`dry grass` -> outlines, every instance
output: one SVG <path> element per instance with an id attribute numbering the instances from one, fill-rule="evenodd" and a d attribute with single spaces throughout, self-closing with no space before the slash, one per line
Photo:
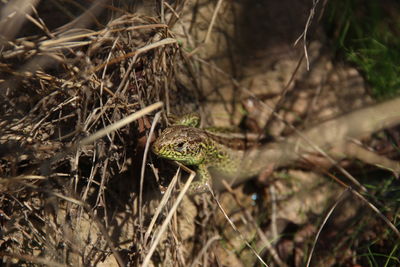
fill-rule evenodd
<path id="1" fill-rule="evenodd" d="M 139 204 L 136 178 L 147 138 L 146 132 L 150 125 L 148 117 L 155 108 L 148 110 L 151 104 L 165 98 L 168 92 L 187 85 L 184 90 L 194 90 L 194 85 L 180 79 L 189 73 L 176 40 L 166 25 L 151 17 L 133 14 L 111 15 L 106 6 L 102 6 L 103 16 L 108 17 L 108 24 L 83 27 L 75 24 L 72 28 L 67 25 L 49 31 L 44 21 L 57 18 L 57 14 L 38 14 L 29 4 L 25 11 L 10 17 L 3 16 L 1 23 L 15 26 L 3 30 L 1 61 L 1 160 L 1 202 L 3 223 L 2 255 L 6 263 L 12 258 L 35 263 L 93 265 L 107 258 L 111 252 L 120 265 L 124 261 L 119 250 L 124 247 L 127 254 L 135 252 L 132 241 L 144 236 L 140 231 L 131 232 L 133 236 L 122 236 L 118 233 L 126 222 L 119 220 L 124 216 L 130 225 L 143 225 L 134 212 Z M 25 21 L 28 17 L 31 22 L 42 30 L 42 34 L 19 37 L 21 21 Z M 167 100 L 168 105 L 182 103 L 182 97 Z M 129 119 L 131 114 L 139 121 L 128 125 L 124 120 Z M 11 13 L 14 7 L 11 2 L 2 9 Z M 132 256 L 132 263 L 142 258 L 137 254 Z M 113 124 L 115 129 L 99 131 Z M 80 19 L 88 18 L 89 14 L 83 13 Z"/>

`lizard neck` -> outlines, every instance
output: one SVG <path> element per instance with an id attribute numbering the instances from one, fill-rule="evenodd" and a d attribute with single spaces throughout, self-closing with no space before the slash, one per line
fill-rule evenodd
<path id="1" fill-rule="evenodd" d="M 205 130 L 204 130 L 208 137 L 208 139 L 212 141 L 215 146 L 219 146 L 223 150 L 240 151 L 244 151 L 254 146 L 255 142 L 250 142 L 247 140 L 243 138 L 228 137 L 225 133 L 225 135 L 220 135 L 217 133 L 212 132 Z"/>
<path id="2" fill-rule="evenodd" d="M 242 140 L 235 138 L 227 138 L 212 134 L 207 132 L 208 137 L 208 141 L 205 146 L 207 153 L 206 161 L 204 163 L 206 166 L 217 169 L 219 172 L 227 174 L 234 174 L 238 172 L 238 169 L 245 152 L 245 144 Z"/>

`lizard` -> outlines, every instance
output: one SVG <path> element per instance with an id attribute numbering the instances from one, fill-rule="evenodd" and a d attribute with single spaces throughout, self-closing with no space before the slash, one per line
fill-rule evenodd
<path id="1" fill-rule="evenodd" d="M 266 164 L 272 164 L 276 167 L 288 165 L 299 159 L 303 155 L 317 152 L 326 156 L 326 151 L 332 150 L 333 145 L 340 146 L 346 145 L 348 141 L 394 125 L 399 122 L 398 108 L 400 99 L 396 99 L 357 110 L 331 119 L 303 131 L 287 137 L 282 141 L 274 142 L 255 149 L 249 149 L 236 139 L 222 137 L 206 129 L 198 128 L 200 121 L 199 117 L 188 115 L 179 120 L 173 125 L 165 129 L 154 143 L 152 149 L 155 154 L 166 159 L 175 160 L 184 164 L 197 166 L 198 181 L 193 183 L 191 187 L 192 192 L 204 190 L 204 186 L 211 181 L 210 171 L 216 170 L 218 173 L 235 178 L 242 178 L 254 176 L 266 168 Z M 360 159 L 371 164 L 377 165 L 394 172 L 396 176 L 400 173 L 400 165 L 398 161 L 385 158 L 370 152 L 368 156 Z M 362 188 L 362 185 L 352 177 L 352 182 Z M 363 152 L 364 157 L 367 152 Z M 334 162 L 331 157 L 330 162 Z"/>
<path id="2" fill-rule="evenodd" d="M 189 193 L 200 193 L 206 191 L 207 185 L 211 183 L 212 176 L 210 172 L 227 177 L 243 176 L 244 175 L 249 177 L 257 174 L 257 171 L 253 172 L 250 170 L 241 169 L 241 163 L 248 145 L 244 140 L 219 135 L 213 130 L 199 128 L 200 122 L 200 117 L 196 114 L 188 114 L 176 120 L 174 124 L 166 128 L 152 145 L 152 151 L 159 157 L 177 161 L 185 165 L 193 166 L 197 166 L 196 179 L 191 185 L 189 189 Z"/>

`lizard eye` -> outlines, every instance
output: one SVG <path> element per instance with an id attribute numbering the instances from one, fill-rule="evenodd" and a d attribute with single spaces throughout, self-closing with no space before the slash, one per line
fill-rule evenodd
<path id="1" fill-rule="evenodd" d="M 181 142 L 177 144 L 176 145 L 175 147 L 176 151 L 181 152 L 183 151 L 185 147 L 185 143 L 183 142 Z"/>

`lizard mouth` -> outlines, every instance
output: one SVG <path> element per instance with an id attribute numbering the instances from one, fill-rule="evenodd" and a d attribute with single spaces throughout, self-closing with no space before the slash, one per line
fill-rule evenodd
<path id="1" fill-rule="evenodd" d="M 157 148 L 153 147 L 152 146 L 152 151 L 155 155 L 160 156 L 159 154 L 159 150 Z"/>
<path id="2" fill-rule="evenodd" d="M 164 155 L 166 151 L 165 150 L 165 149 L 161 143 L 156 140 L 151 147 L 152 152 L 159 157 L 164 158 L 169 158 Z"/>
<path id="3" fill-rule="evenodd" d="M 158 154 L 160 150 L 159 148 L 159 144 L 158 144 L 157 140 L 152 144 L 151 149 L 153 153 Z"/>

